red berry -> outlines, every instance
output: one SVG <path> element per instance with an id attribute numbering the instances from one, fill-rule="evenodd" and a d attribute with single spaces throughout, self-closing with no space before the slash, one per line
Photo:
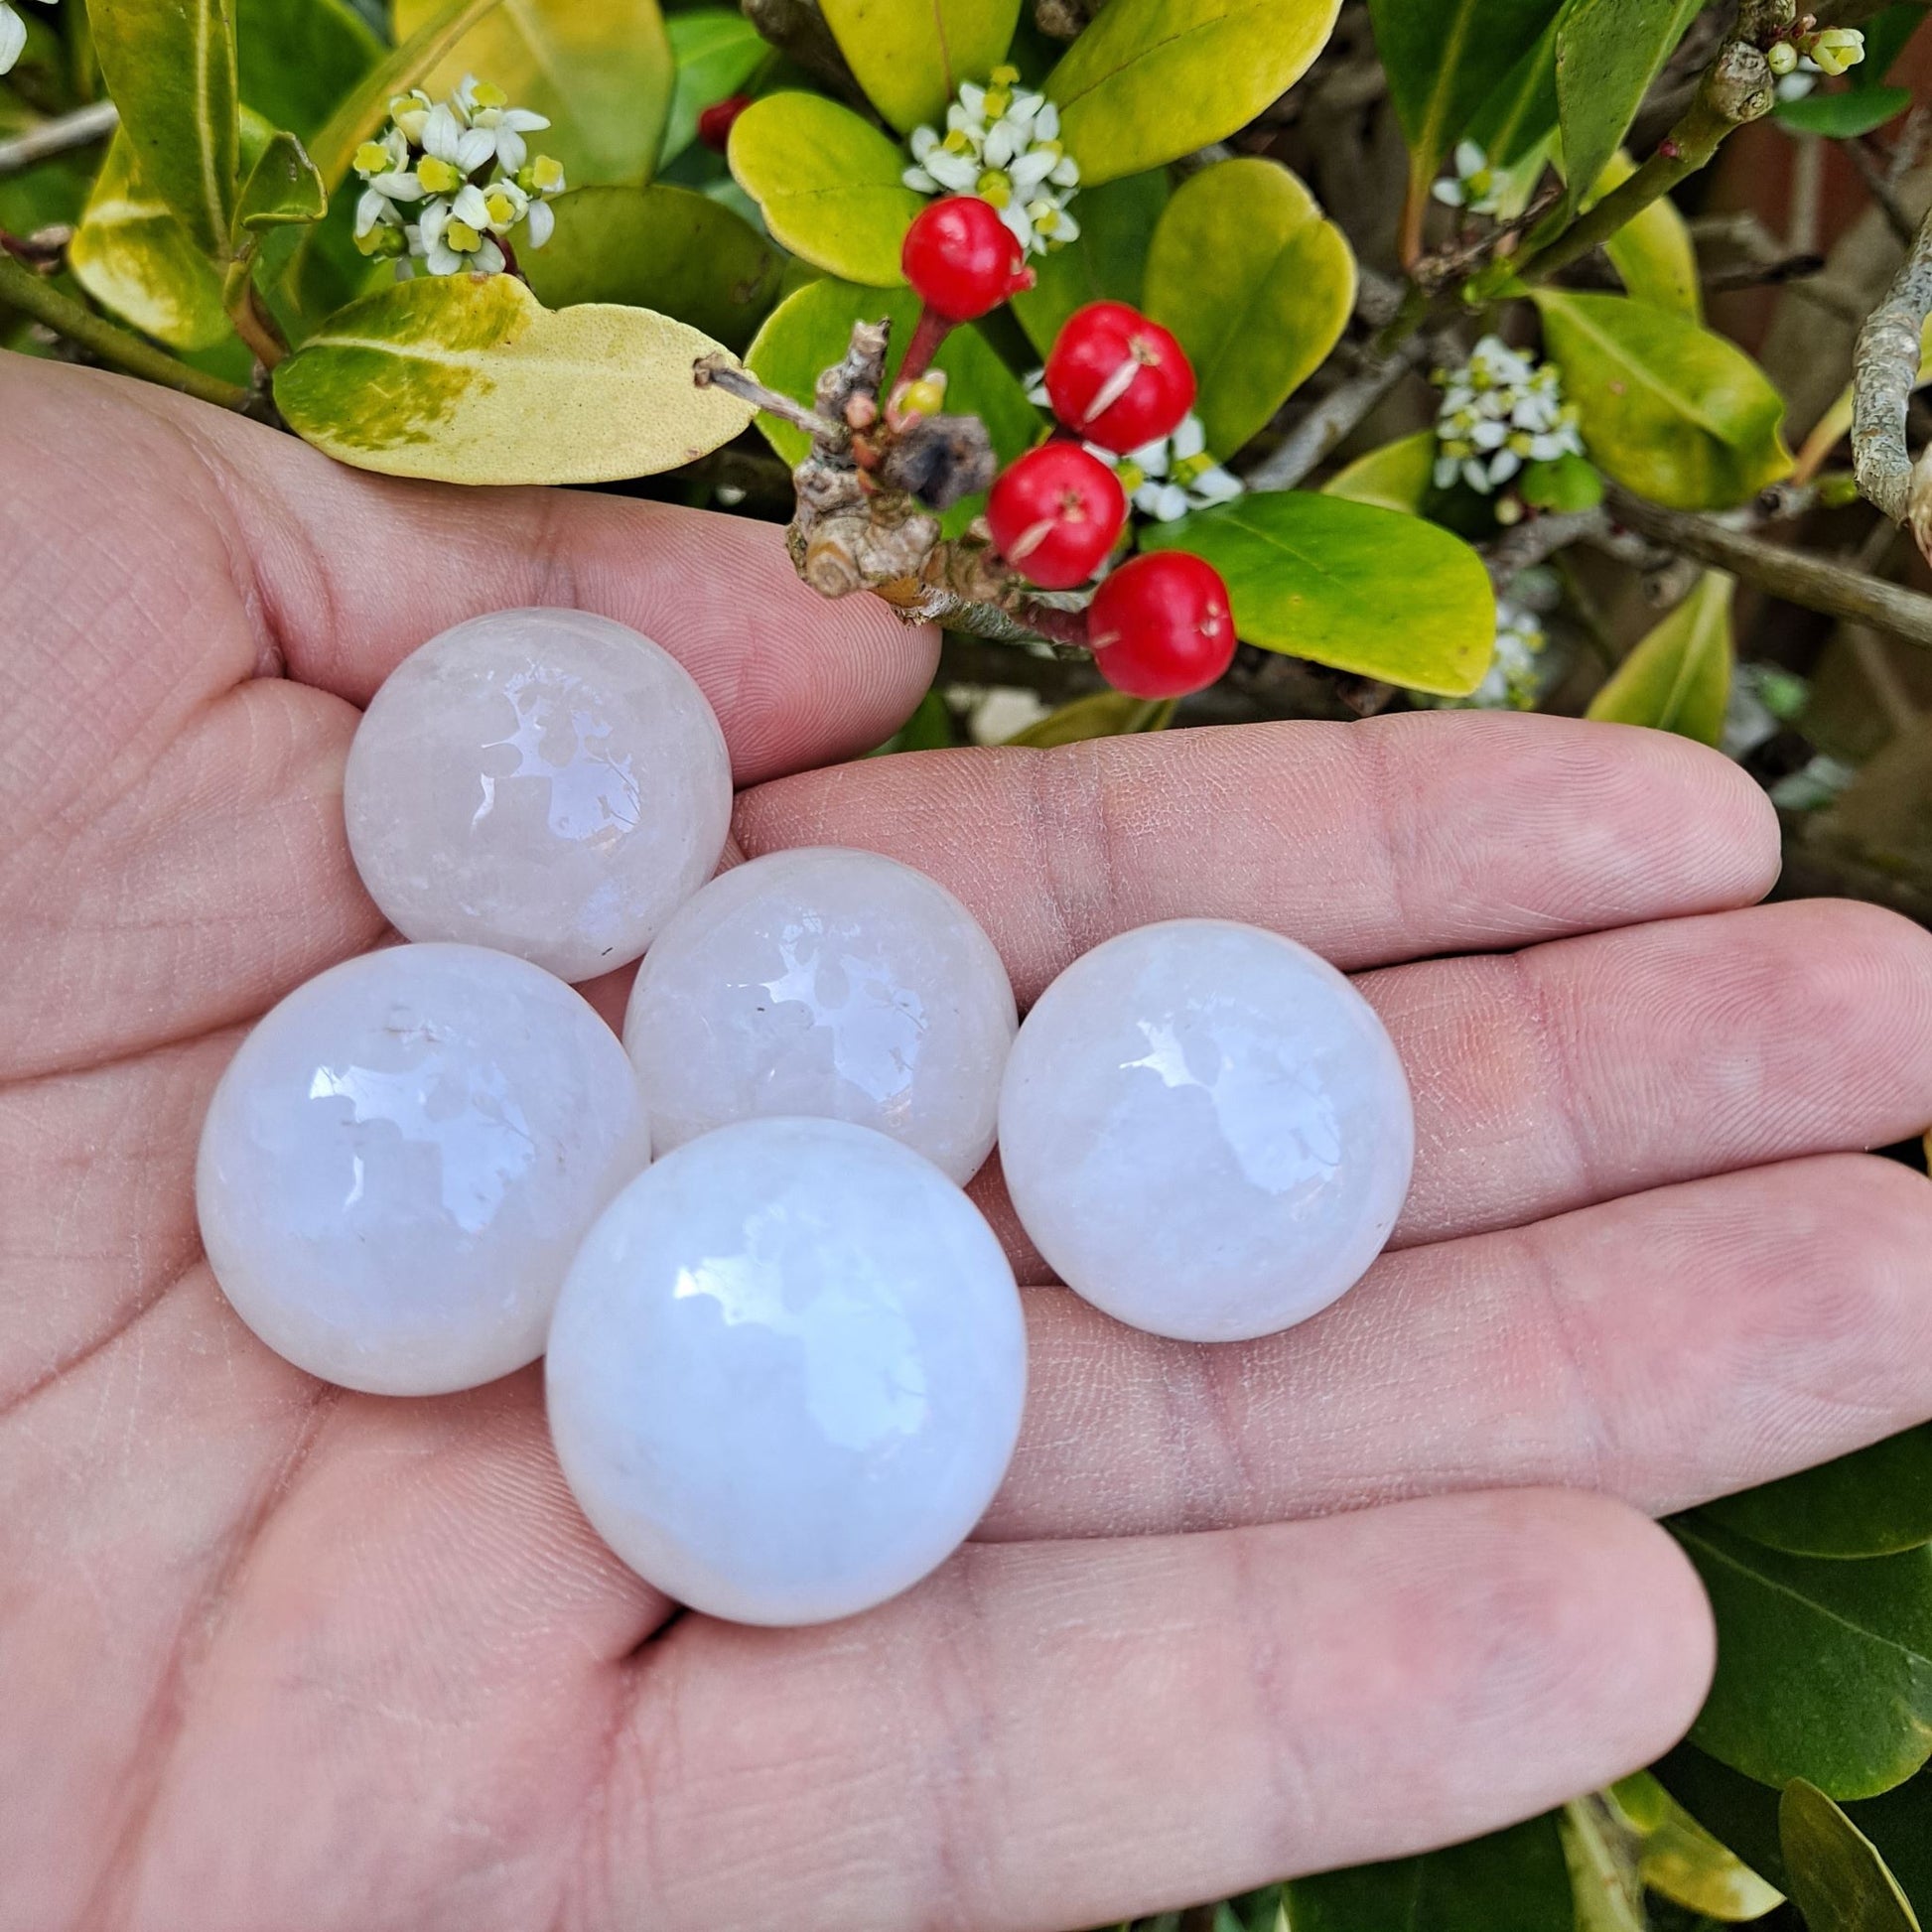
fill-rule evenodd
<path id="1" fill-rule="evenodd" d="M 1029 582 L 1043 589 L 1068 589 L 1089 580 L 1110 552 L 1127 518 L 1127 500 L 1115 472 L 1076 444 L 1057 440 L 1026 452 L 1004 471 L 992 486 L 986 512 L 996 550 Z"/>
<path id="2" fill-rule="evenodd" d="M 1015 293 L 1033 286 L 1034 272 L 1024 267 L 1024 247 L 987 201 L 971 196 L 953 196 L 928 205 L 913 220 L 902 242 L 901 267 L 908 282 L 927 307 L 951 322 L 968 322 L 991 312 Z"/>
<path id="3" fill-rule="evenodd" d="M 1217 571 L 1200 557 L 1178 550 L 1138 554 L 1104 579 L 1088 608 L 1089 640 L 1102 675 L 1116 688 L 1132 696 L 1153 699 L 1186 696 L 1211 684 L 1228 668 L 1236 643 L 1226 585 Z"/>
<path id="4" fill-rule="evenodd" d="M 1087 440 L 1119 453 L 1171 435 L 1185 417 L 1196 395 L 1196 379 L 1184 351 L 1171 333 L 1126 304 L 1102 300 L 1079 309 L 1063 324 L 1044 366 L 1044 383 L 1055 412 L 1065 426 Z"/>
<path id="5" fill-rule="evenodd" d="M 751 103 L 750 95 L 734 94 L 716 102 L 700 111 L 697 124 L 698 137 L 707 146 L 722 154 L 726 151 L 732 128 L 738 118 Z"/>

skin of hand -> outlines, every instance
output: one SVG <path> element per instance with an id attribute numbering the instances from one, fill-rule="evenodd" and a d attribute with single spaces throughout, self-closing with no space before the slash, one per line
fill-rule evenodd
<path id="1" fill-rule="evenodd" d="M 1848 902 L 1757 906 L 1779 863 L 1775 818 L 1757 789 L 1721 757 L 1666 734 L 1474 713 L 1247 728 L 839 763 L 887 736 L 928 683 L 936 644 L 865 598 L 823 605 L 793 579 L 774 528 L 579 492 L 442 489 L 348 472 L 284 436 L 119 378 L 0 354 L 0 1925 L 8 1932 L 615 1932 L 626 1930 L 1057 1932 L 1471 1836 L 1599 1784 L 1659 1754 L 1693 1719 L 1713 1662 L 1708 1608 L 1657 1515 L 1845 1451 L 1932 1415 L 1932 1188 L 1905 1168 L 1863 1155 L 1932 1119 L 1932 939 L 1894 916 Z M 1034 1392 L 1013 1475 L 977 1539 L 922 1587 L 859 1620 L 788 1632 L 684 1617 L 599 1546 L 559 1479 L 533 1370 L 461 1398 L 383 1402 L 320 1385 L 268 1353 L 228 1311 L 200 1253 L 191 1173 L 207 1093 L 248 1024 L 307 977 L 384 936 L 345 850 L 340 781 L 358 707 L 406 651 L 464 617 L 516 604 L 578 605 L 638 626 L 681 656 L 719 710 L 737 764 L 741 851 L 830 842 L 884 850 L 940 878 L 987 923 L 1026 1005 L 1077 953 L 1126 926 L 1190 913 L 1275 925 L 1357 973 L 1408 1063 L 1420 1117 L 1416 1184 L 1390 1252 L 1335 1309 L 1281 1337 L 1196 1349 L 1120 1328 L 1044 1279 L 990 1173 L 974 1186 L 1029 1283 Z"/>

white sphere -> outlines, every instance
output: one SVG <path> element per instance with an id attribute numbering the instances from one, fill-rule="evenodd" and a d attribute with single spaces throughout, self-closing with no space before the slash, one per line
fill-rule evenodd
<path id="1" fill-rule="evenodd" d="M 381 1395 L 432 1395 L 484 1383 L 536 1359 L 568 1262 L 598 1213 L 648 1159 L 648 1125 L 634 1073 L 615 1035 L 578 993 L 536 967 L 505 954 L 457 945 L 405 945 L 354 958 L 308 982 L 274 1008 L 248 1035 L 214 1091 L 201 1141 L 197 1182 L 202 1235 L 215 1278 L 245 1322 L 275 1351 L 322 1379 Z"/>
<path id="2" fill-rule="evenodd" d="M 1190 918 L 1129 930 L 1075 961 L 1046 989 L 1022 1026 L 1008 1064 L 998 1121 L 1002 1163 L 1017 1213 L 1041 1254 L 1066 1284 L 1124 1323 L 1191 1341 L 1232 1341 L 1280 1330 L 1329 1306 L 1359 1278 L 1386 1242 L 1408 1189 L 1415 1142 L 1412 1105 L 1400 1060 L 1378 1018 L 1340 973 L 1293 940 L 1234 922 Z"/>
<path id="3" fill-rule="evenodd" d="M 994 1143 L 1000 1078 L 1018 1022 L 1010 982 L 994 945 L 962 904 L 933 880 L 870 851 L 807 847 L 772 853 L 723 874 L 683 906 L 653 942 L 633 984 L 623 1037 L 642 1078 L 658 1154 L 735 1120 L 781 1115 L 826 1117 L 873 1128 L 902 1141 L 963 1183 L 982 1166 Z"/>
<path id="4" fill-rule="evenodd" d="M 567 980 L 585 980 L 635 959 L 672 911 L 713 875 L 728 835 L 732 795 L 729 758 L 715 716 L 688 672 L 656 644 L 621 623 L 577 611 L 530 609 L 492 613 L 446 630 L 403 660 L 377 692 L 354 736 L 344 781 L 349 847 L 363 882 L 385 916 L 409 939 L 461 941 L 510 951 Z"/>
<path id="5" fill-rule="evenodd" d="M 754 1624 L 802 1624 L 852 1615 L 897 1594 L 935 1568 L 968 1534 L 993 1497 L 1014 1449 L 1024 1400 L 1026 1347 L 1021 1303 L 1002 1247 L 977 1210 L 936 1169 L 896 1142 L 869 1130 L 826 1120 L 759 1119 L 701 1137 L 656 1164 L 621 1193 L 584 1242 L 557 1306 L 546 1366 L 550 1426 L 566 1477 L 592 1524 L 629 1567 L 676 1599 L 708 1613 Z"/>

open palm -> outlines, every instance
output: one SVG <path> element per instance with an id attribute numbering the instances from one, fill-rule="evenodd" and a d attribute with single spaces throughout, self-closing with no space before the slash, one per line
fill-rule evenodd
<path id="1" fill-rule="evenodd" d="M 866 600 L 825 607 L 795 583 L 772 529 L 579 493 L 463 493 L 346 473 L 287 438 L 119 379 L 0 355 L 0 1928 L 220 1932 L 1068 1928 L 1472 1834 L 1625 1771 L 1666 1745 L 1694 1713 L 1711 1663 L 1708 1615 L 1675 1547 L 1643 1519 L 1845 1450 L 1932 1414 L 1932 1190 L 1902 1168 L 1857 1155 L 1932 1118 L 1932 941 L 1873 909 L 1815 903 L 1746 910 L 1774 876 L 1777 831 L 1763 798 L 1725 760 L 1670 737 L 1560 721 L 1449 715 L 1186 733 L 1060 750 L 941 753 L 815 769 L 885 737 L 930 677 L 934 644 Z M 849 1623 L 785 1633 L 682 1616 L 600 1548 L 559 1479 L 533 1371 L 457 1399 L 382 1402 L 322 1386 L 268 1353 L 227 1310 L 199 1251 L 191 1165 L 207 1095 L 246 1025 L 305 978 L 383 935 L 345 852 L 339 785 L 356 707 L 404 652 L 462 617 L 530 603 L 580 605 L 641 627 L 683 658 L 717 707 L 736 756 L 742 849 L 835 842 L 885 850 L 939 877 L 988 924 L 1026 1004 L 1069 958 L 1121 927 L 1187 913 L 1265 922 L 1357 969 L 1408 1062 L 1420 1116 L 1417 1181 L 1392 1251 L 1340 1306 L 1283 1337 L 1202 1350 L 1120 1329 L 1053 1285 L 1016 1236 L 1033 1333 L 1033 1396 L 1014 1473 L 977 1541 L 910 1595 Z M 1010 1229 L 995 1175 L 976 1191 Z"/>

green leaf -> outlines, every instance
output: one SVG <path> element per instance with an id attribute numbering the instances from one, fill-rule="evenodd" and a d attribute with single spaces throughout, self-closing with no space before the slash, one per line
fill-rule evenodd
<path id="1" fill-rule="evenodd" d="M 328 199 L 321 177 L 299 139 L 291 133 L 279 131 L 272 136 L 249 173 L 237 199 L 231 254 L 242 254 L 246 235 L 274 227 L 319 221 L 327 210 Z"/>
<path id="2" fill-rule="evenodd" d="M 899 181 L 908 159 L 893 143 L 848 108 L 817 95 L 787 90 L 756 101 L 740 115 L 732 129 L 728 158 L 735 178 L 759 207 L 770 232 L 783 246 L 843 280 L 884 288 L 902 283 L 899 257 L 903 233 L 926 200 Z"/>
<path id="3" fill-rule="evenodd" d="M 1876 1848 L 1824 1792 L 1801 1778 L 1786 1786 L 1779 1804 L 1780 1832 L 1792 1898 L 1802 1913 L 1809 1932 L 1920 1932 L 1918 1919 Z"/>
<path id="4" fill-rule="evenodd" d="M 1673 310 L 1697 322 L 1703 318 L 1702 292 L 1695 246 L 1687 222 L 1667 196 L 1650 204 L 1605 242 L 1605 252 L 1632 298 Z M 1627 153 L 1619 149 L 1592 187 L 1587 207 L 1613 191 L 1636 171 Z"/>
<path id="5" fill-rule="evenodd" d="M 1479 105 L 1467 128 L 1467 135 L 1481 147 L 1493 167 L 1514 168 L 1534 154 L 1539 166 L 1555 134 L 1559 112 L 1556 88 L 1556 35 L 1562 0 L 1539 35 Z"/>
<path id="6" fill-rule="evenodd" d="M 180 351 L 208 347 L 229 335 L 220 274 L 164 202 L 135 179 L 130 143 L 124 133 L 115 134 L 68 252 L 69 266 L 81 287 L 101 305 L 148 336 Z"/>
<path id="7" fill-rule="evenodd" d="M 1238 131 L 1286 91 L 1311 64 L 1331 33 L 1340 0 L 1111 0 L 1049 72 L 1043 88 L 1061 109 L 1061 138 L 1080 166 L 1084 183 L 1095 184 L 1162 165 Z"/>
<path id="8" fill-rule="evenodd" d="M 239 152 L 236 59 L 229 0 L 90 0 L 88 15 L 103 78 L 120 111 L 138 179 L 180 221 L 191 241 L 211 261 L 225 261 L 231 225 Z"/>
<path id="9" fill-rule="evenodd" d="M 1005 60 L 1018 20 L 1020 0 L 821 0 L 824 16 L 861 88 L 887 121 L 904 134 L 922 123 L 939 123 L 961 80 L 985 81 L 993 68 Z"/>
<path id="10" fill-rule="evenodd" d="M 1568 513 L 1592 508 L 1602 500 L 1605 492 L 1601 477 L 1586 459 L 1571 451 L 1558 458 L 1534 461 L 1522 471 L 1518 489 L 1525 503 L 1538 508 Z"/>
<path id="11" fill-rule="evenodd" d="M 753 408 L 716 387 L 694 387 L 692 361 L 717 346 L 695 329 L 644 310 L 591 304 L 552 314 L 515 276 L 424 278 L 390 286 L 345 307 L 274 373 L 274 399 L 292 429 L 339 460 L 369 470 L 469 483 L 557 483 L 602 482 L 654 474 L 694 460 L 743 431 Z"/>
<path id="12" fill-rule="evenodd" d="M 1380 447 L 1352 462 L 1323 485 L 1323 493 L 1366 504 L 1419 516 L 1432 486 L 1438 440 L 1433 430 L 1423 430 Z"/>
<path id="13" fill-rule="evenodd" d="M 1894 1554 L 1932 1542 L 1932 1424 L 1890 1437 L 1857 1452 L 1706 1506 L 1706 1513 L 1740 1534 L 1781 1551 L 1822 1558 L 1859 1558 Z"/>
<path id="14" fill-rule="evenodd" d="M 804 402 L 811 398 L 818 373 L 844 356 L 854 322 L 890 319 L 893 325 L 888 363 L 889 381 L 901 362 L 920 306 L 909 290 L 878 290 L 827 278 L 809 284 L 784 299 L 767 319 L 746 354 L 747 365 L 768 386 Z M 947 410 L 980 415 L 1003 465 L 1036 441 L 1043 422 L 1017 379 L 974 327 L 963 326 L 951 332 L 936 354 L 933 366 L 948 375 Z M 762 414 L 757 424 L 778 456 L 793 467 L 805 457 L 810 443 L 802 430 Z M 984 496 L 971 496 L 952 506 L 941 519 L 947 534 L 958 535 L 983 508 Z"/>
<path id="15" fill-rule="evenodd" d="M 1583 191 L 1596 181 L 1621 145 L 1642 99 L 1704 0 L 1568 0 L 1556 28 L 1556 77 L 1559 123 L 1571 189 L 1563 212 L 1573 209 Z"/>
<path id="16" fill-rule="evenodd" d="M 307 143 L 384 55 L 381 43 L 357 14 L 340 0 L 233 0 L 240 99 L 279 129 L 287 129 Z"/>
<path id="17" fill-rule="evenodd" d="M 1784 402 L 1766 376 L 1739 347 L 1680 315 L 1631 298 L 1545 289 L 1533 294 L 1543 316 L 1547 351 L 1562 371 L 1566 393 L 1578 406 L 1587 453 L 1599 469 L 1632 490 L 1666 506 L 1690 510 L 1733 508 L 1791 470 L 1791 459 L 1779 434 Z"/>
<path id="18" fill-rule="evenodd" d="M 1636 1836 L 1638 1871 L 1647 1887 L 1692 1911 L 1727 1923 L 1752 1921 L 1775 1909 L 1783 1895 L 1679 1804 L 1653 1775 L 1641 1771 L 1617 1782 L 1605 1796 Z"/>
<path id="19" fill-rule="evenodd" d="M 659 156 L 660 168 L 686 149 L 696 137 L 698 118 L 704 109 L 742 90 L 772 53 L 754 26 L 738 12 L 709 6 L 670 15 L 665 24 L 675 64 L 674 88 Z"/>
<path id="20" fill-rule="evenodd" d="M 654 172 L 675 77 L 671 50 L 656 0 L 502 0 L 498 8 L 461 37 L 420 82 L 433 94 L 447 94 L 470 72 L 504 89 L 514 104 L 544 114 L 552 123 L 535 146 L 562 162 L 570 187 L 642 184 Z M 412 35 L 438 17 L 438 0 L 394 0 L 397 36 Z"/>
<path id="21" fill-rule="evenodd" d="M 936 688 L 927 691 L 903 726 L 890 739 L 866 756 L 879 757 L 901 753 L 955 748 L 960 742 L 951 711 L 942 694 Z"/>
<path id="22" fill-rule="evenodd" d="M 1075 204 L 1080 230 L 1074 241 L 1035 259 L 1036 286 L 1012 298 L 1011 309 L 1036 351 L 1043 359 L 1066 320 L 1079 308 L 1097 300 L 1113 300 L 1141 306 L 1148 248 L 1170 192 L 1166 170 L 1153 170 L 1081 190 Z"/>
<path id="23" fill-rule="evenodd" d="M 1702 1750 L 1762 1783 L 1780 1784 L 1802 1776 L 1839 1799 L 1872 1796 L 1906 1780 L 1932 1755 L 1932 1548 L 1858 1562 L 1814 1560 L 1772 1551 L 1731 1534 L 1711 1519 L 1694 1513 L 1669 1525 L 1701 1574 L 1718 1618 L 1719 1654 L 1716 1682 L 1690 1737 Z"/>
<path id="24" fill-rule="evenodd" d="M 1575 1925 L 1572 1886 L 1555 1815 L 1546 1815 L 1500 1833 L 1419 1857 L 1294 1880 L 1285 1889 L 1287 1916 L 1294 1932 L 1572 1932 Z"/>
<path id="25" fill-rule="evenodd" d="M 1284 400 L 1325 359 L 1342 333 L 1355 302 L 1356 270 L 1350 246 L 1298 178 L 1276 162 L 1240 157 L 1202 170 L 1175 191 L 1154 232 L 1146 267 L 1145 308 L 1177 337 L 1192 362 L 1199 384 L 1197 405 L 1212 453 L 1229 457 L 1269 422 Z"/>
<path id="26" fill-rule="evenodd" d="M 1852 139 L 1873 131 L 1912 105 L 1912 90 L 1902 87 L 1873 87 L 1813 94 L 1794 100 L 1778 102 L 1773 112 L 1777 120 L 1792 131 L 1840 139 Z"/>
<path id="27" fill-rule="evenodd" d="M 1481 559 L 1462 540 L 1420 518 L 1312 491 L 1255 492 L 1143 531 L 1143 549 L 1187 549 L 1211 562 L 1227 581 L 1237 633 L 1251 643 L 1422 691 L 1449 696 L 1466 695 L 1482 681 L 1494 650 L 1494 597 Z"/>
<path id="28" fill-rule="evenodd" d="M 1121 692 L 1105 691 L 1077 698 L 1009 738 L 1006 744 L 1043 749 L 1106 737 L 1161 731 L 1171 723 L 1176 707 L 1173 700 L 1139 700 Z"/>
<path id="29" fill-rule="evenodd" d="M 553 203 L 556 230 L 544 248 L 523 251 L 519 260 L 532 289 L 546 308 L 559 309 L 583 303 L 619 303 L 671 315 L 736 350 L 743 348 L 775 301 L 784 257 L 731 208 L 695 191 L 659 183 L 643 188 L 592 188 L 569 192 Z"/>
<path id="30" fill-rule="evenodd" d="M 1691 593 L 1642 639 L 1593 698 L 1587 713 L 1592 719 L 1664 729 L 1715 747 L 1721 739 L 1728 697 L 1732 662 L 1731 621 L 1732 580 L 1720 573 L 1706 572 Z"/>
<path id="31" fill-rule="evenodd" d="M 1394 104 L 1411 152 L 1411 194 L 1420 198 L 1480 107 L 1509 78 L 1555 18 L 1563 0 L 1370 0 L 1370 15 Z"/>

